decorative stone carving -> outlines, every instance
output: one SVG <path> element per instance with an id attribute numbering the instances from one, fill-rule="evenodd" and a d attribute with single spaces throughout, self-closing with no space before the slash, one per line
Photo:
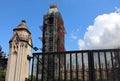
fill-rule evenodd
<path id="1" fill-rule="evenodd" d="M 9 50 L 8 65 L 7 65 L 6 80 L 4 81 L 25 81 L 25 80 L 27 81 L 26 78 L 29 78 L 29 59 L 28 61 L 27 56 L 29 56 L 31 52 L 31 48 L 32 47 L 28 46 L 28 42 L 29 40 L 29 44 L 32 45 L 32 39 L 30 38 L 31 36 L 31 34 L 26 25 L 26 23 L 23 19 L 21 23 L 21 24 L 16 27 L 13 31 L 14 31 L 14 33 L 10 41 L 9 42 L 10 49 Z"/>

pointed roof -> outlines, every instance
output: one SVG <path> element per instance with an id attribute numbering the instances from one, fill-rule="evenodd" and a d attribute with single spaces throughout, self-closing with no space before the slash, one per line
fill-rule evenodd
<path id="1" fill-rule="evenodd" d="M 26 24 L 26 21 L 24 20 L 22 20 L 20 24 L 15 28 L 14 27 L 13 31 L 18 30 L 25 30 L 30 34 L 31 34 Z"/>

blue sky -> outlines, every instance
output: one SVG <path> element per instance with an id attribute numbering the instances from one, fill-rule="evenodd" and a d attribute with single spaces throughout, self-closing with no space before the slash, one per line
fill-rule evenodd
<path id="1" fill-rule="evenodd" d="M 3 52 L 4 50 L 8 55 L 9 47 L 9 43 L 8 43 L 10 39 L 13 34 L 13 30 L 19 23 L 20 25 L 21 20 L 25 19 L 26 21 L 26 23 L 30 30 L 32 34 L 33 41 L 33 45 L 39 47 L 37 48 L 41 48 L 42 46 L 42 42 L 37 38 L 40 36 L 42 36 L 42 33 L 40 29 L 39 30 L 39 26 L 41 26 L 43 22 L 43 15 L 47 13 L 49 9 L 50 4 L 56 3 L 58 6 L 59 10 L 61 13 L 64 21 L 64 25 L 67 33 L 66 32 L 65 39 L 65 47 L 67 51 L 70 50 L 76 50 L 83 49 L 88 47 L 91 48 L 87 45 L 90 45 L 90 47 L 92 43 L 91 42 L 86 42 L 88 38 L 89 38 L 89 41 L 93 40 L 92 39 L 88 37 L 87 39 L 87 36 L 95 36 L 88 31 L 91 31 L 92 33 L 91 28 L 95 30 L 94 28 L 98 29 L 96 28 L 98 27 L 94 25 L 101 17 L 101 15 L 104 20 L 105 17 L 103 18 L 104 13 L 105 14 L 108 16 L 112 16 L 109 14 L 116 13 L 118 14 L 118 18 L 120 16 L 119 12 L 120 4 L 120 0 L 1 0 L 0 3 L 0 44 L 3 48 Z M 102 26 L 103 26 L 101 22 L 100 24 L 96 24 Z M 111 17 L 108 17 L 108 21 L 109 19 Z M 96 39 L 97 38 L 93 39 L 96 40 Z M 114 26 L 113 28 L 115 28 Z M 101 44 L 100 42 L 99 44 Z M 93 27 L 90 27 L 91 26 Z M 88 34 L 90 35 L 87 35 Z M 88 44 L 85 44 L 86 43 Z"/>

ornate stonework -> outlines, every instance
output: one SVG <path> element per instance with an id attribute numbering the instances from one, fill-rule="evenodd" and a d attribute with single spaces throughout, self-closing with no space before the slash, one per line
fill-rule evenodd
<path id="1" fill-rule="evenodd" d="M 29 77 L 29 60 L 27 58 L 28 54 L 29 56 L 31 52 L 31 47 L 29 45 L 33 46 L 32 45 L 32 39 L 30 31 L 29 32 L 27 25 L 26 27 L 26 23 L 25 20 L 21 20 L 23 21 L 14 29 L 13 28 L 13 32 L 14 30 L 13 35 L 9 42 L 9 47 L 10 45 L 9 52 L 8 63 L 6 75 L 6 80 L 4 81 L 24 81 L 26 80 L 24 79 Z"/>

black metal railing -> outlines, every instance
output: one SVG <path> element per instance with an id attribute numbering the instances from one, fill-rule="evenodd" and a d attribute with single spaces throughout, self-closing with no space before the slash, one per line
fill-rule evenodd
<path id="1" fill-rule="evenodd" d="M 101 50 L 101 49 L 99 50 L 91 50 L 73 51 L 60 52 L 44 53 L 33 53 L 32 62 L 31 80 L 32 81 L 120 81 L 120 49 L 105 49 Z"/>

